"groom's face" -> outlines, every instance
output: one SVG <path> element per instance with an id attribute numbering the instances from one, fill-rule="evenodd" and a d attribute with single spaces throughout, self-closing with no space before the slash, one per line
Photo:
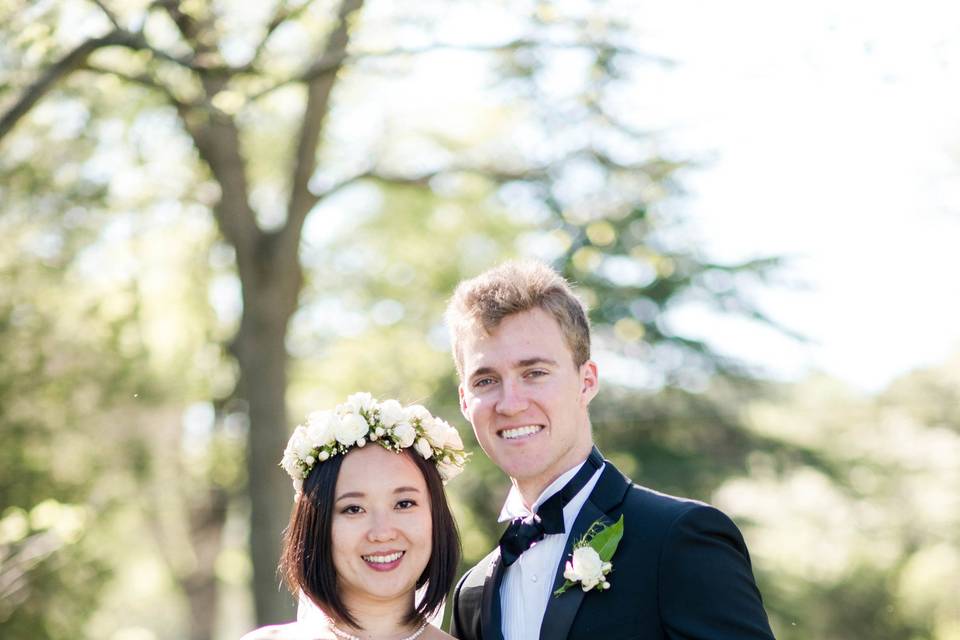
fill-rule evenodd
<path id="1" fill-rule="evenodd" d="M 490 335 L 477 328 L 462 340 L 463 378 L 460 387 L 461 410 L 473 426 L 478 441 L 485 452 L 502 470 L 515 480 L 527 499 L 532 500 L 554 479 L 586 458 L 593 445 L 587 407 L 597 391 L 597 367 L 591 360 L 577 367 L 558 323 L 551 315 L 539 308 L 508 316 Z"/>

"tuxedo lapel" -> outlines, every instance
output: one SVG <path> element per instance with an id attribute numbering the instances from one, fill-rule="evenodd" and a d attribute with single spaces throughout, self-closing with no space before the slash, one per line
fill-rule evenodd
<path id="1" fill-rule="evenodd" d="M 505 570 L 504 564 L 497 549 L 488 567 L 484 582 L 481 603 L 481 631 L 483 640 L 503 640 L 502 629 L 502 617 L 500 597 L 500 587 L 502 583 Z"/>
<path id="2" fill-rule="evenodd" d="M 555 574 L 553 590 L 560 588 L 565 580 L 563 576 L 566 562 L 572 553 L 573 546 L 587 531 L 594 522 L 603 518 L 611 525 L 614 519 L 609 517 L 608 513 L 622 502 L 629 487 L 629 481 L 607 461 L 603 473 L 575 520 L 565 546 L 564 552 Z M 586 594 L 578 585 L 574 585 L 558 597 L 551 593 L 541 626 L 540 640 L 556 640 L 568 638 L 572 624 Z"/>
<path id="3" fill-rule="evenodd" d="M 570 588 L 559 596 L 551 595 L 546 609 L 541 627 L 540 638 L 544 640 L 567 638 L 570 628 L 585 595 L 584 591 L 577 585 Z M 573 544 L 583 536 L 591 524 L 604 515 L 593 504 L 588 501 L 581 510 L 567 540 L 563 555 L 555 576 L 553 591 L 562 586 L 565 580 L 563 576 L 566 561 L 572 552 Z"/>

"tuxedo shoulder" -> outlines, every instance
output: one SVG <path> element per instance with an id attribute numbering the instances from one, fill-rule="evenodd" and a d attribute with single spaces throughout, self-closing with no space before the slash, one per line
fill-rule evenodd
<path id="1" fill-rule="evenodd" d="M 732 520 L 717 508 L 701 501 L 667 494 L 636 484 L 632 484 L 625 499 L 623 511 L 626 519 L 642 518 L 646 525 L 657 523 L 664 527 L 669 527 L 681 521 L 720 521 L 733 525 Z"/>
<path id="2" fill-rule="evenodd" d="M 466 571 L 460 579 L 454 592 L 459 593 L 463 588 L 482 587 L 488 575 L 493 569 L 493 562 L 499 555 L 499 551 L 498 547 L 494 547 L 488 554 L 475 565 Z"/>

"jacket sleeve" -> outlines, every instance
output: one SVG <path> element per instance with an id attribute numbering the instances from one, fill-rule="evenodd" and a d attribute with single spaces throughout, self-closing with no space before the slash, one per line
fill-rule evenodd
<path id="1" fill-rule="evenodd" d="M 752 571 L 749 555 L 742 536 L 734 523 L 718 509 L 704 505 L 683 511 L 670 526 L 662 546 L 658 569 L 661 617 L 668 638 L 690 640 L 774 640 Z"/>

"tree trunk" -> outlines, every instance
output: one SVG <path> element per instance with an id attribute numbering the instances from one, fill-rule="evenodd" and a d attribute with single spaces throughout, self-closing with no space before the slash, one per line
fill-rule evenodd
<path id="1" fill-rule="evenodd" d="M 192 545 L 196 559 L 196 567 L 189 575 L 181 579 L 180 582 L 188 601 L 190 618 L 189 631 L 189 640 L 213 640 L 218 604 L 218 582 L 216 574 L 216 559 L 222 547 L 222 539 L 229 499 L 227 492 L 219 488 L 212 488 L 201 503 L 192 507 L 189 515 Z"/>
<path id="2" fill-rule="evenodd" d="M 296 256 L 273 251 L 276 247 L 273 236 L 262 236 L 256 259 L 246 262 L 238 260 L 244 303 L 241 325 L 234 347 L 240 369 L 240 394 L 248 403 L 249 427 L 247 445 L 248 492 L 251 509 L 250 548 L 253 566 L 253 586 L 257 625 L 272 624 L 291 620 L 295 614 L 294 601 L 281 583 L 277 571 L 283 530 L 287 523 L 292 505 L 292 489 L 289 479 L 278 465 L 288 437 L 288 421 L 285 400 L 287 385 L 287 355 L 285 343 L 288 321 L 295 307 L 302 280 Z"/>

